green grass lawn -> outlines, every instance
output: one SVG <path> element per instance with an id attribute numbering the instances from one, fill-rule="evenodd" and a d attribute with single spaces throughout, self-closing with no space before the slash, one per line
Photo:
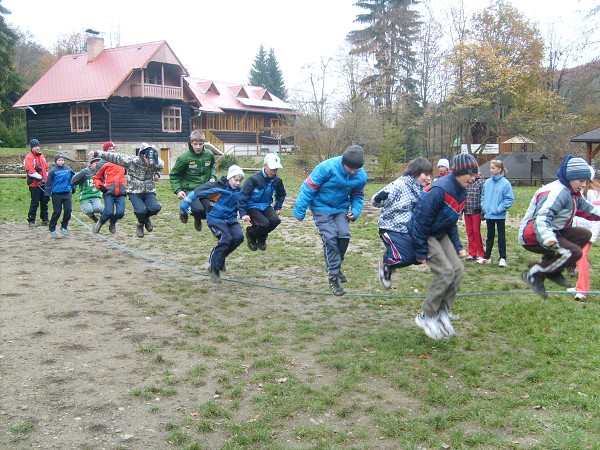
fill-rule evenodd
<path id="1" fill-rule="evenodd" d="M 384 248 L 377 234 L 377 217 L 365 215 L 352 225 L 353 237 L 344 267 L 349 279 L 347 297 L 336 298 L 328 294 L 321 245 L 311 220 L 299 224 L 291 218 L 292 202 L 285 202 L 284 222 L 269 240 L 268 257 L 258 257 L 243 246 L 228 258 L 227 276 L 246 284 L 223 282 L 223 296 L 198 301 L 198 292 L 206 292 L 205 266 L 214 239 L 200 239 L 189 252 L 191 228 L 178 222 L 177 202 L 166 181 L 158 183 L 158 196 L 164 208 L 154 223 L 160 240 L 150 249 L 140 240 L 130 244 L 131 249 L 202 273 L 202 281 L 173 277 L 154 289 L 162 295 L 164 303 L 140 304 L 148 316 L 161 314 L 166 305 L 178 304 L 196 314 L 171 320 L 185 338 L 140 346 L 138 358 L 148 358 L 147 384 L 132 388 L 132 402 L 148 403 L 148 414 L 158 413 L 159 407 L 150 403 L 159 391 L 162 396 L 175 395 L 179 386 L 190 385 L 201 389 L 210 379 L 222 385 L 221 400 L 198 404 L 192 399 L 170 418 L 167 443 L 173 448 L 200 449 L 203 435 L 223 433 L 223 448 L 313 448 L 326 449 L 349 448 L 477 448 L 600 449 L 600 296 L 591 294 L 587 303 L 576 302 L 550 285 L 557 293 L 544 300 L 530 293 L 519 277 L 529 261 L 538 259 L 518 246 L 516 225 L 507 227 L 508 268 L 498 268 L 496 247 L 489 267 L 466 262 L 466 273 L 455 306 L 457 339 L 431 342 L 413 323 L 432 276 L 425 267 L 411 267 L 395 272 L 391 291 L 380 288 L 375 269 Z M 0 179 L 0 222 L 25 222 L 30 197 L 24 179 Z M 515 187 L 515 205 L 510 209 L 511 223 L 518 224 L 536 188 Z M 199 362 L 187 374 L 176 374 L 169 369 L 174 353 L 183 349 Z M 591 248 L 592 289 L 600 290 L 598 246 Z M 295 196 L 303 179 L 281 172 L 290 197 Z M 133 227 L 134 218 L 128 201 L 123 227 Z M 88 231 L 73 221 L 71 238 Z M 368 184 L 366 199 L 383 186 Z M 25 434 L 31 426 L 10 424 Z M 291 353 L 305 355 L 305 361 L 290 358 Z M 74 202 L 74 213 L 82 218 L 78 203 Z M 460 223 L 462 242 L 466 245 L 464 226 Z M 305 371 L 296 370 L 302 363 L 312 368 Z M 306 292 L 318 291 L 328 295 L 311 295 Z"/>

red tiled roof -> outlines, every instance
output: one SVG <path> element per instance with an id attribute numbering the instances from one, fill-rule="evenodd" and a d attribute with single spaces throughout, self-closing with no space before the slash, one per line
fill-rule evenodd
<path id="1" fill-rule="evenodd" d="M 107 100 L 114 92 L 130 75 L 134 69 L 145 68 L 161 50 L 165 50 L 166 46 L 171 59 L 175 59 L 187 76 L 187 73 L 165 41 L 158 41 L 149 43 L 105 49 L 93 61 L 88 63 L 87 53 L 65 55 L 49 70 L 15 103 L 13 107 L 21 107 L 79 101 Z"/>
<path id="2" fill-rule="evenodd" d="M 189 77 L 184 78 L 200 105 L 199 110 L 205 112 L 222 113 L 226 110 L 233 110 L 263 112 L 270 110 L 281 113 L 295 113 L 294 107 L 270 93 L 264 88 L 253 86 L 219 82 Z"/>

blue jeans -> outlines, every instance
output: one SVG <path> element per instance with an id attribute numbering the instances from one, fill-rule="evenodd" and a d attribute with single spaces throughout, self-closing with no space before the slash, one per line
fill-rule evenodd
<path id="1" fill-rule="evenodd" d="M 223 222 L 207 222 L 208 225 L 213 235 L 218 238 L 217 244 L 212 250 L 209 257 L 209 264 L 220 271 L 224 266 L 226 257 L 232 252 L 244 241 L 244 237 L 241 225 L 236 221 L 231 223 Z"/>
<path id="2" fill-rule="evenodd" d="M 113 223 L 124 217 L 125 209 L 125 195 L 116 196 L 109 194 L 104 194 L 104 210 L 99 220 L 100 223 L 103 224 L 109 221 Z"/>
<path id="3" fill-rule="evenodd" d="M 139 223 L 146 224 L 147 220 L 152 216 L 157 215 L 162 208 L 162 205 L 158 201 L 155 192 L 151 192 L 149 193 L 129 193 L 129 198 L 134 210 L 134 213 L 137 218 Z"/>

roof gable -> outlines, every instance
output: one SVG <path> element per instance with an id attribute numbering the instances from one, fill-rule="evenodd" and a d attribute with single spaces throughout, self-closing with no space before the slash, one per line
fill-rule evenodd
<path id="1" fill-rule="evenodd" d="M 206 112 L 222 113 L 226 110 L 233 110 L 263 112 L 271 112 L 285 114 L 295 114 L 296 112 L 292 106 L 286 102 L 271 94 L 264 88 L 254 86 L 234 84 L 218 82 L 209 80 L 186 77 L 185 80 L 200 106 L 200 110 Z"/>
<path id="2" fill-rule="evenodd" d="M 155 61 L 167 64 L 179 65 L 183 74 L 188 75 L 186 70 L 165 41 L 158 41 L 149 43 L 105 49 L 92 61 L 88 61 L 87 52 L 76 54 L 65 55 L 51 68 L 15 103 L 13 107 L 21 107 L 79 101 L 107 100 L 114 92 L 131 74 L 136 69 L 146 68 L 150 62 Z"/>
<path id="3" fill-rule="evenodd" d="M 596 143 L 600 143 L 600 128 L 595 129 L 577 136 L 574 137 L 569 141 L 574 142 L 583 142 Z"/>

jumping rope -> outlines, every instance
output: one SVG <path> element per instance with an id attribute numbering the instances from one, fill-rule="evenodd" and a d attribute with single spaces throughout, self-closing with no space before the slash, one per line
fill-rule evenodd
<path id="1" fill-rule="evenodd" d="M 151 257 L 136 251 L 114 241 L 103 235 L 98 233 L 96 236 L 113 246 L 133 256 L 156 264 L 161 265 L 203 277 L 208 277 L 208 274 L 197 270 L 191 269 L 172 263 Z M 308 295 L 333 295 L 331 292 L 327 292 L 288 288 L 268 285 L 220 276 L 223 281 L 254 287 L 278 291 Z M 457 293 L 455 297 L 476 297 L 496 295 L 539 295 L 530 290 L 509 290 L 507 291 L 473 292 L 463 293 Z M 426 296 L 418 295 L 395 295 L 356 293 L 345 293 L 345 297 L 381 298 L 400 299 L 424 299 Z M 89 231 L 93 232 L 92 227 L 82 221 L 75 214 L 71 214 L 73 218 Z M 573 295 L 575 293 L 561 290 L 562 291 L 545 291 L 549 294 Z M 600 294 L 600 291 L 589 291 L 588 294 Z"/>

